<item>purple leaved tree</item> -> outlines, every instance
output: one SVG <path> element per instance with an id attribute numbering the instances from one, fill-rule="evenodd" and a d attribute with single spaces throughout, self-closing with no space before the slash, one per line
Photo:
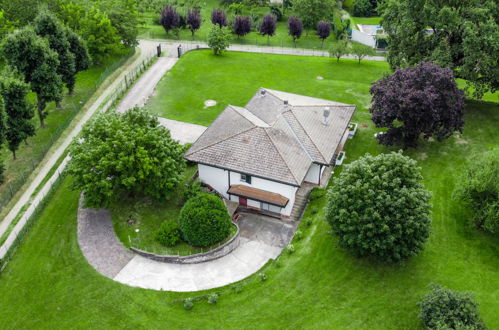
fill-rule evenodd
<path id="1" fill-rule="evenodd" d="M 377 127 L 388 127 L 387 131 L 376 136 L 379 142 L 386 145 L 401 145 L 405 148 L 410 147 L 416 147 L 418 140 L 421 136 L 425 139 L 433 137 L 440 141 L 449 137 L 456 131 L 461 131 L 464 124 L 463 117 L 465 104 L 464 99 L 464 94 L 457 86 L 451 69 L 443 68 L 431 63 L 422 62 L 416 66 L 396 70 L 393 74 L 374 83 L 370 90 L 373 97 L 373 103 L 370 109 L 373 121 Z"/>
<path id="2" fill-rule="evenodd" d="M 212 11 L 211 20 L 214 25 L 219 25 L 220 28 L 227 26 L 227 20 L 225 12 L 222 10 L 217 8 Z"/>
<path id="3" fill-rule="evenodd" d="M 248 16 L 241 16 L 239 15 L 235 17 L 233 28 L 234 33 L 239 37 L 237 38 L 243 37 L 250 32 L 251 32 L 252 22 L 250 17 Z"/>
<path id="4" fill-rule="evenodd" d="M 161 15 L 160 22 L 167 34 L 168 34 L 170 30 L 174 30 L 174 31 L 178 30 L 178 29 L 180 25 L 180 17 L 175 7 L 171 5 L 168 5 L 162 10 Z"/>
<path id="5" fill-rule="evenodd" d="M 195 31 L 199 29 L 201 25 L 201 17 L 199 9 L 189 9 L 187 13 L 186 22 L 192 34 L 192 39 L 194 39 L 194 37 Z"/>
<path id="6" fill-rule="evenodd" d="M 303 25 L 300 19 L 297 17 L 291 16 L 293 17 L 289 17 L 288 21 L 288 25 L 289 35 L 292 36 L 295 47 L 296 47 L 296 42 L 301 36 L 303 32 Z"/>
<path id="7" fill-rule="evenodd" d="M 260 34 L 263 35 L 267 35 L 268 38 L 267 43 L 268 45 L 270 42 L 270 36 L 274 36 L 276 29 L 276 23 L 277 25 L 276 19 L 273 15 L 269 14 L 268 14 L 263 17 L 262 22 L 260 26 Z"/>
<path id="8" fill-rule="evenodd" d="M 331 30 L 331 26 L 330 22 L 326 21 L 320 21 L 317 26 L 317 30 L 316 32 L 320 39 L 322 40 L 321 47 L 322 49 L 325 39 L 326 39 L 330 36 Z"/>

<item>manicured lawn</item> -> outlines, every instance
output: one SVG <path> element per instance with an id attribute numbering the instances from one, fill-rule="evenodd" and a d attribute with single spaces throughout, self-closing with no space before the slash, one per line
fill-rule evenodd
<path id="1" fill-rule="evenodd" d="M 150 111 L 162 117 L 204 125 L 209 125 L 228 104 L 244 106 L 260 87 L 287 91 L 294 93 L 325 98 L 356 105 L 366 109 L 370 103 L 369 89 L 371 84 L 389 70 L 387 62 L 363 61 L 359 64 L 354 60 L 341 59 L 339 63 L 332 59 L 316 57 L 290 56 L 229 52 L 221 56 L 213 56 L 209 50 L 189 52 L 182 57 L 179 62 L 161 81 L 156 89 L 157 93 L 146 106 Z M 204 108 L 204 102 L 207 98 L 219 102 L 215 107 Z M 318 75 L 325 79 L 319 80 Z"/>
<path id="2" fill-rule="evenodd" d="M 0 210 L 11 196 L 11 189 L 14 194 L 19 187 L 31 173 L 41 160 L 47 151 L 57 139 L 83 105 L 92 95 L 95 91 L 96 84 L 103 73 L 130 50 L 124 50 L 109 57 L 99 65 L 92 66 L 91 68 L 78 74 L 74 94 L 65 96 L 58 110 L 52 102 L 48 106 L 48 115 L 46 119 L 46 127 L 42 129 L 39 126 L 39 120 L 36 113 L 33 122 L 36 127 L 36 135 L 28 139 L 29 145 L 21 144 L 19 149 L 16 154 L 18 159 L 14 160 L 10 151 L 6 148 L 0 149 L 0 159 L 2 159 L 6 167 L 5 174 L 5 183 L 0 186 Z M 36 96 L 30 93 L 29 98 L 32 103 L 36 103 Z"/>
<path id="3" fill-rule="evenodd" d="M 179 186 L 169 200 L 161 202 L 153 199 L 147 198 L 133 199 L 133 198 L 121 200 L 110 207 L 115 231 L 120 240 L 125 246 L 130 247 L 130 246 L 158 254 L 173 255 L 188 255 L 205 252 L 213 247 L 198 248 L 182 242 L 173 247 L 166 247 L 157 242 L 154 235 L 164 221 L 177 221 L 183 204 L 185 202 L 183 196 L 185 185 L 193 176 L 197 170 L 197 166 L 191 165 L 185 170 L 183 183 Z M 235 234 L 235 227 L 230 236 L 229 239 Z M 135 222 L 127 223 L 131 218 Z"/>
<path id="4" fill-rule="evenodd" d="M 171 39 L 176 40 L 177 38 L 171 31 L 168 36 L 163 27 L 158 24 L 159 18 L 159 13 L 142 13 L 141 18 L 143 23 L 140 28 L 140 38 L 165 39 Z M 200 4 L 201 8 L 202 22 L 201 28 L 195 34 L 194 40 L 207 41 L 208 34 L 212 26 L 211 19 L 211 13 L 214 8 L 220 8 L 220 2 L 217 0 L 206 0 Z M 288 30 L 287 23 L 289 11 L 288 10 L 282 20 L 278 22 L 275 36 L 270 38 L 269 46 L 290 47 L 295 47 L 291 37 L 288 34 Z M 267 36 L 261 36 L 258 31 L 254 31 L 242 38 L 238 38 L 234 35 L 230 43 L 258 45 L 268 45 Z M 321 49 L 321 41 L 312 29 L 307 35 L 304 31 L 302 36 L 298 41 L 296 47 Z M 179 40 L 192 40 L 191 32 L 187 29 L 180 31 Z M 254 12 L 260 16 L 259 25 L 263 16 L 270 13 L 268 7 L 263 7 Z M 324 49 L 328 49 L 329 45 L 335 41 L 334 32 L 324 43 Z M 234 14 L 229 14 L 225 9 L 229 21 L 233 21 Z M 249 10 L 242 15 L 250 15 Z"/>
<path id="5" fill-rule="evenodd" d="M 381 20 L 381 17 L 352 17 L 352 19 L 355 24 L 372 25 L 379 25 Z"/>
<path id="6" fill-rule="evenodd" d="M 300 226 L 305 238 L 293 243 L 296 250 L 293 254 L 284 254 L 264 269 L 268 279 L 263 283 L 256 274 L 238 285 L 212 291 L 222 292 L 217 304 L 210 305 L 204 300 L 196 302 L 192 311 L 185 311 L 177 299 L 198 296 L 204 293 L 185 293 L 157 292 L 124 286 L 100 275 L 88 264 L 80 252 L 76 238 L 76 216 L 79 193 L 69 190 L 70 178 L 66 178 L 0 277 L 0 324 L 7 329 L 32 328 L 120 328 L 124 326 L 137 329 L 168 328 L 253 328 L 272 329 L 295 328 L 332 329 L 420 329 L 417 303 L 427 291 L 429 283 L 439 283 L 452 289 L 472 291 L 475 296 L 486 324 L 490 329 L 499 328 L 499 239 L 488 236 L 474 229 L 469 223 L 471 213 L 451 198 L 453 187 L 470 153 L 481 152 L 499 144 L 497 104 L 468 103 L 465 118 L 466 124 L 462 136 L 452 137 L 443 142 L 427 142 L 404 153 L 418 160 L 424 176 L 424 183 L 433 195 L 433 230 L 424 252 L 402 264 L 388 265 L 356 258 L 337 246 L 327 223 L 323 220 L 325 199 L 319 199 L 309 205 L 304 219 L 312 219 L 309 227 L 304 220 Z M 353 102 L 365 108 L 368 102 L 367 89 L 370 83 L 381 76 L 386 67 L 384 63 L 354 65 L 345 61 L 345 71 L 330 62 L 318 63 L 319 59 L 304 59 L 301 68 L 288 67 L 291 78 L 280 82 L 270 70 L 280 75 L 280 69 L 266 56 L 252 55 L 261 59 L 261 69 L 248 72 L 251 85 L 236 79 L 233 55 L 221 58 L 211 71 L 194 72 L 185 70 L 193 79 L 184 87 L 179 86 L 188 79 L 180 73 L 192 64 L 212 59 L 200 52 L 185 57 L 165 80 L 178 87 L 167 94 L 157 94 L 163 98 L 180 100 L 190 90 L 194 96 L 183 103 L 164 103 L 181 105 L 184 112 L 169 110 L 178 117 L 190 118 L 197 123 L 208 123 L 222 108 L 217 108 L 203 116 L 201 100 L 223 96 L 222 90 L 226 90 L 228 97 L 219 101 L 243 105 L 254 92 L 253 84 L 275 82 L 271 87 L 348 102 Z M 367 111 L 359 108 L 353 120 L 361 124 L 355 138 L 347 143 L 347 163 L 368 152 L 375 154 L 397 149 L 379 146 L 373 138 L 374 129 Z M 313 66 L 323 67 L 322 73 L 327 79 L 318 83 L 313 78 L 317 73 Z M 253 71 L 270 72 L 257 81 Z M 247 72 L 246 61 L 241 61 L 239 70 Z M 283 65 L 288 64 L 288 57 L 281 57 Z M 302 81 L 296 78 L 301 73 Z"/>

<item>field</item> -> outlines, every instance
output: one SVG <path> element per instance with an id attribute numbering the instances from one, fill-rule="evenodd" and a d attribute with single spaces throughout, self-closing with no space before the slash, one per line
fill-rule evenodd
<path id="1" fill-rule="evenodd" d="M 79 192 L 70 190 L 71 177 L 65 178 L 10 263 L 0 276 L 0 323 L 4 329 L 37 328 L 109 329 L 125 327 L 139 329 L 166 328 L 216 329 L 227 328 L 257 328 L 412 329 L 420 329 L 417 303 L 427 291 L 429 283 L 438 283 L 453 289 L 471 291 L 475 296 L 485 323 L 491 329 L 499 327 L 499 239 L 488 236 L 469 225 L 470 211 L 451 198 L 453 187 L 470 154 L 479 153 L 499 144 L 497 129 L 499 115 L 497 104 L 468 102 L 466 111 L 464 132 L 443 142 L 427 142 L 403 153 L 417 160 L 422 169 L 425 186 L 433 193 L 432 232 L 424 252 L 402 264 L 389 265 L 356 258 L 337 246 L 323 217 L 324 198 L 316 200 L 308 206 L 304 219 L 311 219 L 311 226 L 304 220 L 300 225 L 304 238 L 293 243 L 296 250 L 293 254 L 285 254 L 264 268 L 268 281 L 262 282 L 256 274 L 236 285 L 213 290 L 221 294 L 217 305 L 210 305 L 201 297 L 204 293 L 187 293 L 157 292 L 124 286 L 100 275 L 88 264 L 80 252 L 76 238 L 76 215 Z M 150 104 L 151 111 L 173 118 L 207 125 L 227 103 L 244 105 L 259 86 L 274 88 L 359 105 L 353 120 L 361 124 L 356 136 L 346 144 L 347 163 L 367 153 L 376 154 L 393 150 L 378 145 L 373 138 L 374 128 L 366 108 L 369 104 L 368 88 L 387 71 L 386 63 L 342 61 L 337 65 L 331 59 L 233 53 L 215 59 L 206 50 L 185 55 L 162 82 L 157 94 Z M 179 300 L 186 297 L 199 297 L 191 311 L 184 310 Z M 204 99 L 216 99 L 220 105 L 215 108 L 201 109 Z M 317 75 L 323 76 L 325 80 L 316 80 Z M 283 79 L 285 72 L 290 78 Z"/>

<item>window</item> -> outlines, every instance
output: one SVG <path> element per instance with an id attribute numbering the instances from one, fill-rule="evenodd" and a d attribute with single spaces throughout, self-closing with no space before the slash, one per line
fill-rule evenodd
<path id="1" fill-rule="evenodd" d="M 239 179 L 243 182 L 247 182 L 245 183 L 251 184 L 251 176 L 246 174 L 241 174 L 241 179 Z"/>
<path id="2" fill-rule="evenodd" d="M 280 207 L 270 204 L 262 202 L 260 204 L 261 209 L 267 211 L 280 214 L 281 212 L 281 207 Z"/>

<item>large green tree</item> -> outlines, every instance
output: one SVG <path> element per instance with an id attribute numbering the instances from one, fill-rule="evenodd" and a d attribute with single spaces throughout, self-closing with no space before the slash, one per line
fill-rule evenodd
<path id="1" fill-rule="evenodd" d="M 161 199 L 168 197 L 180 182 L 185 165 L 183 158 L 184 148 L 177 142 L 172 139 L 169 131 L 159 124 L 158 120 L 141 108 L 134 108 L 122 114 L 112 111 L 100 115 L 91 123 L 84 128 L 80 136 L 74 140 L 69 149 L 72 158 L 68 166 L 68 171 L 74 178 L 73 185 L 75 189 L 82 190 L 85 194 L 86 205 L 93 207 L 99 207 L 106 206 L 124 194 L 142 194 Z"/>
<path id="2" fill-rule="evenodd" d="M 40 121 L 42 127 L 45 127 L 44 119 L 47 115 L 45 111 L 47 103 L 54 101 L 58 102 L 62 99 L 63 85 L 61 77 L 58 73 L 59 62 L 57 53 L 51 49 L 47 40 L 37 35 L 31 27 L 26 27 L 10 34 L 4 39 L 0 47 L 1 52 L 8 64 L 22 73 L 26 82 L 30 84 L 31 90 L 37 94 L 37 109 Z"/>
<path id="3" fill-rule="evenodd" d="M 0 10 L 0 39 L 1 39 L 7 34 L 13 31 L 14 29 L 14 22 L 11 21 L 5 17 L 5 12 L 2 10 Z"/>
<path id="4" fill-rule="evenodd" d="M 57 71 L 71 94 L 74 89 L 76 77 L 75 55 L 71 52 L 70 45 L 65 32 L 66 31 L 59 20 L 53 14 L 46 10 L 42 10 L 35 19 L 33 23 L 34 29 L 37 34 L 47 39 L 51 48 L 58 54 L 59 64 Z"/>
<path id="5" fill-rule="evenodd" d="M 87 47 L 85 42 L 79 35 L 69 28 L 66 27 L 65 30 L 66 36 L 70 45 L 70 51 L 74 54 L 75 58 L 75 68 L 76 72 L 84 71 L 90 67 L 91 61 L 90 55 Z"/>
<path id="6" fill-rule="evenodd" d="M 337 178 L 334 178 L 333 183 L 327 194 L 328 200 L 326 211 L 326 217 L 332 228 L 333 234 L 339 238 L 339 244 L 344 247 L 361 256 L 371 256 L 382 261 L 398 261 L 409 258 L 422 250 L 430 231 L 430 193 L 423 187 L 421 173 L 415 161 L 398 153 L 390 153 L 373 156 L 368 154 L 346 166 Z"/>
<path id="7" fill-rule="evenodd" d="M 422 61 L 434 62 L 443 67 L 451 67 L 458 78 L 466 79 L 469 87 L 473 87 L 473 96 L 480 97 L 487 91 L 493 92 L 497 91 L 499 84 L 499 12 L 496 1 L 486 0 L 470 0 L 466 1 L 444 0 L 386 0 L 379 7 L 383 17 L 382 25 L 388 35 L 389 52 L 388 61 L 393 68 L 416 64 Z"/>
<path id="8" fill-rule="evenodd" d="M 100 2 L 100 9 L 107 14 L 112 24 L 124 45 L 135 47 L 138 43 L 137 39 L 138 31 L 138 18 L 137 1 L 133 0 L 108 0 Z"/>
<path id="9" fill-rule="evenodd" d="M 7 115 L 5 131 L 5 135 L 8 145 L 9 150 L 12 152 L 14 159 L 16 158 L 16 152 L 21 142 L 34 135 L 35 133 L 35 128 L 31 120 L 34 116 L 34 106 L 28 102 L 27 97 L 30 90 L 29 85 L 22 80 L 23 79 L 11 71 L 3 71 L 0 83 L 0 95 L 3 97 L 5 105 L 5 110 Z"/>
<path id="10" fill-rule="evenodd" d="M 4 103 L 2 98 L 0 94 L 0 148 L 2 147 L 5 137 L 5 133 L 6 129 L 5 124 L 5 118 Z M 3 163 L 3 159 L 0 159 L 0 184 L 4 182 L 4 177 L 3 173 L 5 168 Z"/>
<path id="11" fill-rule="evenodd" d="M 334 11 L 337 5 L 336 1 L 332 0 L 294 0 L 292 9 L 301 20 L 306 30 L 315 29 L 320 21 L 331 21 L 334 15 Z"/>

